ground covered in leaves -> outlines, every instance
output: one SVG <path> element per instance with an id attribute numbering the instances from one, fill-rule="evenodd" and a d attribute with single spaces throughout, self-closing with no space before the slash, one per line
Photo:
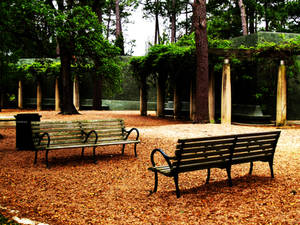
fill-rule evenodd
<path id="1" fill-rule="evenodd" d="M 282 129 L 275 155 L 274 165 L 275 179 L 271 179 L 268 163 L 254 163 L 253 176 L 248 176 L 249 164 L 232 166 L 233 188 L 227 185 L 226 170 L 213 169 L 211 173 L 211 183 L 205 186 L 206 171 L 196 171 L 179 175 L 179 184 L 182 194 L 180 198 L 176 198 L 173 179 L 159 175 L 159 184 L 157 193 L 149 195 L 154 183 L 154 175 L 146 169 L 150 166 L 150 154 L 153 148 L 161 148 L 168 154 L 172 155 L 178 138 L 209 136 L 274 130 L 274 127 L 264 127 L 232 125 L 228 126 L 217 124 L 196 124 L 168 119 L 158 119 L 152 114 L 148 117 L 139 117 L 138 112 L 82 111 L 80 115 L 65 116 L 49 111 L 41 111 L 41 120 L 66 120 L 116 118 L 123 118 L 128 128 L 135 127 L 139 129 L 141 142 L 138 146 L 138 158 L 134 157 L 133 146 L 126 146 L 125 155 L 121 155 L 121 146 L 105 147 L 97 148 L 97 164 L 93 163 L 91 150 L 87 150 L 85 158 L 81 160 L 80 149 L 49 151 L 50 169 L 45 168 L 44 154 L 40 152 L 37 165 L 33 165 L 34 151 L 16 151 L 15 128 L 0 129 L 0 133 L 5 137 L 0 140 L 0 213 L 10 218 L 16 216 L 48 224 L 300 224 L 300 129 Z M 3 111 L 0 116 L 15 115 L 20 112 Z"/>

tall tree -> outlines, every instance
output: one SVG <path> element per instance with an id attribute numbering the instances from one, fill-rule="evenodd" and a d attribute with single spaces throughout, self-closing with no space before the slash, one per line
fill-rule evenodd
<path id="1" fill-rule="evenodd" d="M 206 0 L 194 0 L 193 7 L 193 23 L 195 31 L 196 53 L 196 91 L 195 95 L 196 101 L 195 115 L 194 116 L 193 121 L 199 123 L 203 123 L 208 121 L 208 61 L 208 45 L 207 34 L 206 11 Z"/>
<path id="2" fill-rule="evenodd" d="M 241 12 L 241 21 L 242 25 L 243 35 L 247 35 L 248 33 L 247 25 L 246 16 L 247 18 L 245 7 L 243 1 L 244 0 L 238 0 L 239 7 Z"/>

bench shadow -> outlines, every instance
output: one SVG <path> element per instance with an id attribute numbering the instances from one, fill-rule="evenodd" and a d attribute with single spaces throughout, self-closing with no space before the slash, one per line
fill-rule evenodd
<path id="1" fill-rule="evenodd" d="M 94 162 L 94 158 L 92 154 L 86 154 L 82 157 L 80 154 L 67 156 L 49 156 L 49 167 L 50 169 L 54 167 L 72 166 L 84 166 L 90 164 L 96 164 L 101 163 L 101 161 L 105 162 L 110 161 L 115 161 L 128 160 L 131 158 L 135 158 L 134 155 L 129 155 L 118 153 L 110 153 L 112 154 L 105 153 L 103 154 L 99 153 L 101 154 L 96 154 L 96 163 Z M 44 165 L 46 165 L 46 161 L 44 157 L 40 162 Z"/>
<path id="2" fill-rule="evenodd" d="M 249 175 L 248 174 L 234 178 L 232 178 L 233 185 L 234 186 L 230 187 L 227 180 L 213 181 L 206 185 L 204 180 L 202 185 L 195 187 L 189 188 L 185 188 L 179 184 L 181 196 L 188 195 L 198 199 L 204 199 L 212 196 L 216 194 L 216 193 L 220 194 L 224 194 L 228 193 L 229 194 L 234 193 L 235 197 L 241 193 L 245 190 L 248 191 L 255 188 L 263 189 L 266 185 L 273 185 L 269 183 L 276 182 L 275 179 L 267 176 Z M 176 196 L 175 186 L 174 184 L 174 189 L 166 192 L 168 196 Z"/>

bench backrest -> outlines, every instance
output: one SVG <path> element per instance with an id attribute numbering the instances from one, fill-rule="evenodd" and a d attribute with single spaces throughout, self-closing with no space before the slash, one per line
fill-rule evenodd
<path id="1" fill-rule="evenodd" d="M 261 158 L 266 157 L 264 158 L 273 157 L 274 155 L 276 146 L 280 135 L 280 131 L 272 131 L 270 132 L 252 133 L 246 134 L 242 134 L 236 135 L 237 138 L 233 154 L 233 163 L 240 163 L 244 161 L 247 162 L 250 160 L 257 158 Z"/>
<path id="2" fill-rule="evenodd" d="M 92 120 L 80 121 L 80 125 L 81 127 L 85 132 L 89 132 L 90 130 L 94 130 L 97 132 L 98 138 L 98 142 L 109 142 L 113 141 L 124 140 L 126 136 L 126 134 L 124 131 L 125 127 L 124 125 L 124 121 L 121 119 L 112 119 L 108 120 Z M 95 137 L 90 137 L 92 138 L 91 141 Z"/>
<path id="3" fill-rule="evenodd" d="M 212 167 L 217 167 L 221 168 L 226 166 L 228 162 L 231 164 L 247 162 L 266 159 L 267 160 L 274 156 L 275 150 L 280 133 L 280 131 L 273 131 L 271 132 L 266 132 L 230 135 L 199 138 L 185 139 L 179 139 L 175 152 L 175 156 L 172 160 L 173 169 L 179 172 L 190 171 L 198 169 L 203 169 Z"/>
<path id="4" fill-rule="evenodd" d="M 172 162 L 173 168 L 179 172 L 190 171 L 198 169 L 202 169 L 214 167 L 225 167 L 226 163 L 229 163 L 235 141 L 235 136 L 222 136 L 208 137 L 188 139 L 179 139 L 178 142 L 175 153 L 175 160 Z"/>
<path id="5" fill-rule="evenodd" d="M 45 133 L 48 133 L 50 136 L 50 145 L 56 145 L 73 144 L 82 143 L 84 139 L 79 122 L 77 121 L 44 121 L 40 122 L 32 121 L 31 123 L 33 140 L 34 146 L 38 148 L 42 148 L 48 145 L 48 137 L 44 137 L 39 145 L 39 137 Z"/>

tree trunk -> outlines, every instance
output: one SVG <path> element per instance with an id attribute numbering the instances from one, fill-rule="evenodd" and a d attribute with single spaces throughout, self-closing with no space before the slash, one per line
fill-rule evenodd
<path id="1" fill-rule="evenodd" d="M 71 76 L 71 62 L 72 58 L 70 53 L 68 49 L 61 45 L 59 45 L 60 47 L 61 67 L 61 83 L 60 87 L 61 109 L 61 114 L 79 114 L 75 107 L 74 108 L 73 99 L 73 88 Z"/>
<path id="2" fill-rule="evenodd" d="M 120 48 L 121 50 L 121 55 L 125 55 L 124 48 L 124 38 L 122 33 L 121 20 L 120 13 L 119 0 L 116 0 L 115 5 L 116 21 L 116 46 Z"/>
<path id="3" fill-rule="evenodd" d="M 176 4 L 175 6 L 176 0 L 172 0 L 172 7 L 171 22 L 171 43 L 175 43 L 176 41 L 176 14 L 175 10 Z"/>
<path id="4" fill-rule="evenodd" d="M 159 7 L 158 4 L 158 0 L 156 0 L 156 3 L 155 8 L 156 6 L 155 15 L 155 38 L 154 43 L 155 45 L 160 43 L 160 34 L 159 27 L 158 8 Z"/>
<path id="5" fill-rule="evenodd" d="M 204 123 L 208 121 L 208 61 L 208 45 L 206 25 L 206 0 L 194 0 L 193 7 L 193 25 L 195 29 L 196 53 L 196 94 L 195 92 L 196 102 L 195 115 L 193 120 L 197 123 Z"/>
<path id="6" fill-rule="evenodd" d="M 256 33 L 255 32 L 255 13 L 254 9 L 250 8 L 249 11 L 249 16 L 248 14 L 249 18 L 249 30 L 250 34 Z"/>
<path id="7" fill-rule="evenodd" d="M 248 34 L 247 26 L 246 15 L 245 7 L 243 3 L 243 0 L 239 0 L 238 2 L 241 13 L 241 19 L 243 34 L 244 36 Z"/>
<path id="8" fill-rule="evenodd" d="M 269 31 L 269 24 L 268 11 L 267 13 L 268 9 L 268 1 L 265 1 L 264 7 L 265 13 L 265 31 Z"/>

